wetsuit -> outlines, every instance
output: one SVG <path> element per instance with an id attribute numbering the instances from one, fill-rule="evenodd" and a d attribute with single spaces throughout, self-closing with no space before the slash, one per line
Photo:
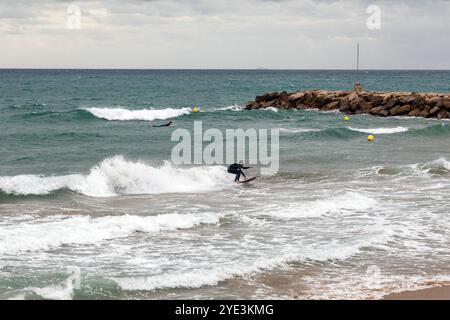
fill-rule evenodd
<path id="1" fill-rule="evenodd" d="M 235 182 L 238 182 L 240 178 L 241 174 L 242 175 L 245 177 L 246 177 L 245 173 L 241 170 L 244 169 L 248 169 L 251 167 L 245 167 L 237 163 L 233 164 L 228 167 L 228 173 L 231 173 L 236 175 Z"/>
<path id="2" fill-rule="evenodd" d="M 171 126 L 172 122 L 169 122 L 169 123 L 158 125 L 153 125 L 153 127 L 166 127 Z"/>

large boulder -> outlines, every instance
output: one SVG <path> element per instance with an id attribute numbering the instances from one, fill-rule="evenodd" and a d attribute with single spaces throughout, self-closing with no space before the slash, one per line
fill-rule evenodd
<path id="1" fill-rule="evenodd" d="M 361 107 L 361 111 L 364 113 L 370 113 L 371 109 L 372 111 L 373 106 L 374 106 L 372 102 L 365 102 L 363 103 L 362 103 Z"/>
<path id="2" fill-rule="evenodd" d="M 450 111 L 450 100 L 446 100 L 444 101 L 443 102 L 443 108 Z"/>
<path id="3" fill-rule="evenodd" d="M 400 106 L 397 106 L 391 109 L 390 110 L 390 115 L 394 116 L 398 116 L 408 114 L 411 110 L 411 105 L 404 105 Z"/>
<path id="4" fill-rule="evenodd" d="M 332 102 L 331 102 L 325 105 L 323 109 L 324 110 L 328 111 L 338 109 L 339 107 L 339 101 L 337 100 Z"/>
<path id="5" fill-rule="evenodd" d="M 377 106 L 379 107 L 375 107 L 370 110 L 370 113 L 374 115 L 380 115 L 380 113 L 384 110 L 383 106 Z"/>
<path id="6" fill-rule="evenodd" d="M 255 100 L 258 103 L 264 102 L 271 101 L 280 97 L 280 93 L 279 92 L 276 92 L 272 93 L 268 93 L 264 95 L 260 96 L 257 96 Z"/>
<path id="7" fill-rule="evenodd" d="M 267 101 L 260 103 L 260 108 L 276 107 L 278 104 L 279 100 L 277 99 L 272 99 L 274 100 Z"/>
<path id="8" fill-rule="evenodd" d="M 413 109 L 412 111 L 410 111 L 408 115 L 412 117 L 419 117 L 421 113 L 421 110 L 417 108 Z"/>
<path id="9" fill-rule="evenodd" d="M 382 104 L 385 98 L 379 95 L 369 95 L 367 98 L 367 100 L 373 104 L 374 106 L 378 106 Z"/>
<path id="10" fill-rule="evenodd" d="M 435 107 L 431 109 L 429 113 L 429 116 L 432 117 L 437 116 L 437 115 L 440 111 L 440 109 L 441 108 Z"/>
<path id="11" fill-rule="evenodd" d="M 422 96 L 417 96 L 413 102 L 411 104 L 412 107 L 415 108 L 420 108 L 425 105 L 426 101 Z"/>
<path id="12" fill-rule="evenodd" d="M 443 110 L 439 112 L 437 116 L 440 119 L 448 119 L 449 117 L 449 112 L 445 110 Z"/>
<path id="13" fill-rule="evenodd" d="M 432 106 L 434 106 L 443 99 L 440 98 L 442 97 L 436 96 L 432 97 L 430 97 L 426 99 L 426 104 Z"/>
<path id="14" fill-rule="evenodd" d="M 257 109 L 259 105 L 256 101 L 250 101 L 252 102 L 248 102 L 246 105 L 246 108 L 244 109 L 248 110 Z"/>
<path id="15" fill-rule="evenodd" d="M 399 99 L 399 103 L 403 105 L 405 105 L 412 104 L 416 99 L 416 97 L 411 95 L 405 95 L 407 96 L 403 96 Z"/>
<path id="16" fill-rule="evenodd" d="M 385 109 L 389 110 L 390 109 L 394 107 L 398 104 L 399 100 L 399 99 L 391 97 L 385 104 Z"/>
<path id="17" fill-rule="evenodd" d="M 290 95 L 288 99 L 291 101 L 296 101 L 300 100 L 304 98 L 306 94 L 305 92 L 296 92 L 298 93 L 293 93 L 295 94 Z"/>

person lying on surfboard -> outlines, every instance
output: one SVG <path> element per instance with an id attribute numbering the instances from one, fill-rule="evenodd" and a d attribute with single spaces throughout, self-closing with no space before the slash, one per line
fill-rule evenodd
<path id="1" fill-rule="evenodd" d="M 244 165 L 244 161 L 241 160 L 239 163 L 235 163 L 229 166 L 227 171 L 229 172 L 227 173 L 231 173 L 236 175 L 235 180 L 235 182 L 239 182 L 240 178 L 241 174 L 242 175 L 246 178 L 246 176 L 242 169 L 248 169 L 252 167 L 245 167 Z"/>
<path id="2" fill-rule="evenodd" d="M 166 127 L 171 126 L 173 122 L 171 121 L 170 121 L 167 123 L 158 125 L 154 125 L 151 127 Z"/>

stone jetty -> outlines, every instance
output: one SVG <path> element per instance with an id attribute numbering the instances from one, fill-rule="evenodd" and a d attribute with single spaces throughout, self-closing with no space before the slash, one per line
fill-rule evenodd
<path id="1" fill-rule="evenodd" d="M 323 111 L 327 111 L 338 110 L 346 114 L 360 114 L 364 113 L 382 117 L 393 116 L 401 116 L 422 117 L 444 119 L 450 118 L 450 93 L 429 93 L 407 92 L 382 92 L 364 91 L 360 84 L 356 83 L 352 91 L 347 91 L 310 90 L 290 93 L 286 92 L 280 92 L 268 93 L 261 96 L 257 96 L 255 100 L 248 103 L 246 109 L 251 110 L 272 107 L 282 109 L 317 109 Z"/>

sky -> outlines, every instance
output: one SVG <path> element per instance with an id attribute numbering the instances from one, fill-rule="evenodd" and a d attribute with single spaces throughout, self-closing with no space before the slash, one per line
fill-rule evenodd
<path id="1" fill-rule="evenodd" d="M 356 64 L 356 43 L 360 43 L 362 69 L 450 69 L 450 0 L 220 0 L 83 0 L 77 1 L 59 0 L 0 0 L 0 68 L 101 68 L 198 69 L 247 69 L 262 68 L 285 69 L 354 69 Z M 369 7 L 380 10 L 367 12 Z"/>

